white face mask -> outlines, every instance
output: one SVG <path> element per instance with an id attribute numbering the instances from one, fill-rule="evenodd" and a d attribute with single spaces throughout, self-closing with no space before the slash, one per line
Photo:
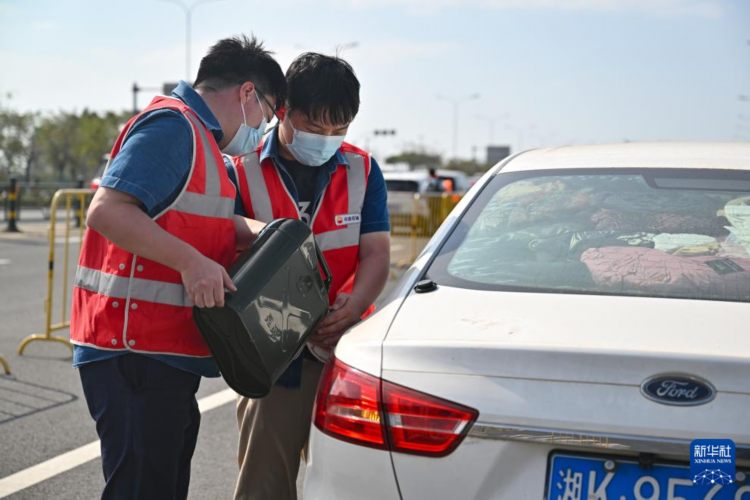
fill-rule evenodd
<path id="1" fill-rule="evenodd" d="M 222 150 L 222 152 L 231 156 L 243 156 L 254 151 L 259 145 L 267 125 L 267 119 L 257 91 L 255 93 L 263 117 L 260 124 L 256 129 L 247 125 L 244 106 L 240 100 L 243 117 L 243 122 L 240 126 L 232 139 Z"/>
<path id="2" fill-rule="evenodd" d="M 338 136 L 328 136 L 301 131 L 295 129 L 288 114 L 286 118 L 293 131 L 293 140 L 286 145 L 289 150 L 296 160 L 304 165 L 316 167 L 321 166 L 334 156 L 344 141 L 346 135 Z"/>

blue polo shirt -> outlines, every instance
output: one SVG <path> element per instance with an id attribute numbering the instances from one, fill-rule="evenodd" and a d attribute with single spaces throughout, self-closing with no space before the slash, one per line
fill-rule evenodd
<path id="1" fill-rule="evenodd" d="M 380 168 L 375 160 L 371 158 L 371 166 L 361 214 L 360 235 L 375 232 L 390 232 L 390 222 L 387 205 L 387 193 L 385 181 Z M 278 127 L 268 134 L 261 151 L 260 162 L 270 158 L 277 167 L 285 186 L 299 206 L 298 192 L 294 180 L 284 165 L 284 161 L 279 153 Z M 319 169 L 316 181 L 313 206 L 309 213 L 315 213 L 325 190 L 330 183 L 332 174 L 340 164 L 349 164 L 345 155 L 339 150 L 329 161 L 319 167 L 308 167 Z M 303 356 L 299 356 L 279 379 L 277 384 L 289 388 L 299 388 L 301 379 Z M 248 216 L 237 188 L 237 198 L 235 206 L 235 213 L 244 217 Z M 230 179 L 238 187 L 233 167 L 230 160 L 225 156 L 225 162 Z M 316 359 L 305 350 L 305 355 Z"/>
<path id="2" fill-rule="evenodd" d="M 188 180 L 193 156 L 193 141 L 190 126 L 180 112 L 167 109 L 160 109 L 144 114 L 132 126 L 117 156 L 113 159 L 102 180 L 101 186 L 117 190 L 133 196 L 141 202 L 143 210 L 153 218 L 174 202 Z M 223 133 L 217 119 L 202 98 L 186 82 L 181 81 L 171 96 L 178 98 L 191 108 L 212 133 L 218 143 L 223 139 Z M 206 377 L 219 377 L 220 373 L 213 358 L 193 358 L 174 355 L 157 355 L 138 353 L 166 363 L 174 367 Z M 131 355 L 130 351 L 115 351 L 75 345 L 74 350 L 74 367 L 123 355 Z"/>

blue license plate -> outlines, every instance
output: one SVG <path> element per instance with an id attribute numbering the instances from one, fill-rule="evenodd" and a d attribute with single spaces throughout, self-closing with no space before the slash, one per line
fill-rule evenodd
<path id="1" fill-rule="evenodd" d="M 605 468 L 606 458 L 598 458 L 556 454 L 551 460 L 546 500 L 716 500 L 750 500 L 750 485 L 737 483 L 725 485 L 694 485 L 691 479 L 689 466 L 664 465 L 654 465 L 648 470 L 640 467 L 637 461 L 630 459 L 611 459 L 616 465 L 614 471 L 608 472 Z"/>

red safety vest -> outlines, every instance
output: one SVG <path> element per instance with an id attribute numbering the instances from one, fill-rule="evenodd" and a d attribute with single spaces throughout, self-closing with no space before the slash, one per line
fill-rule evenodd
<path id="1" fill-rule="evenodd" d="M 358 264 L 361 216 L 370 168 L 370 153 L 344 142 L 340 149 L 350 164 L 339 164 L 334 172 L 310 223 L 317 243 L 321 249 L 333 276 L 329 297 L 331 306 L 340 292 L 351 293 Z M 247 156 L 232 158 L 242 200 L 248 217 L 265 223 L 280 218 L 302 219 L 298 207 L 293 197 L 287 189 L 273 159 L 268 158 L 260 164 L 261 147 Z M 366 315 L 375 309 L 371 306 Z"/>
<path id="2" fill-rule="evenodd" d="M 182 283 L 181 276 L 177 271 L 119 248 L 90 227 L 85 234 L 76 275 L 71 322 L 71 341 L 75 344 L 103 349 L 203 357 L 210 357 L 210 352 L 193 320 L 192 304 Z M 168 108 L 181 112 L 190 127 L 193 138 L 193 159 L 189 176 L 183 190 L 172 204 L 153 219 L 164 230 L 193 246 L 204 255 L 228 268 L 236 254 L 236 238 L 233 217 L 236 191 L 228 176 L 219 148 L 212 134 L 189 107 L 177 98 L 157 97 L 141 114 L 130 120 L 119 136 L 112 150 L 111 159 L 116 157 L 130 128 L 146 112 Z"/>

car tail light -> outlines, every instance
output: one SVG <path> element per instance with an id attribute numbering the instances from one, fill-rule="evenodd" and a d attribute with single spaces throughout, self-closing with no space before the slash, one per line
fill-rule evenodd
<path id="1" fill-rule="evenodd" d="M 333 437 L 364 446 L 432 457 L 441 457 L 450 454 L 460 443 L 478 416 L 476 410 L 388 382 L 355 369 L 332 357 L 324 369 L 318 391 L 314 415 L 314 423 L 319 430 Z"/>
<path id="2" fill-rule="evenodd" d="M 323 432 L 339 439 L 381 449 L 387 449 L 383 428 L 379 402 L 380 380 L 350 367 L 342 363 L 332 356 L 322 374 L 319 386 L 314 414 L 315 425 Z"/>
<path id="3" fill-rule="evenodd" d="M 384 381 L 383 384 L 384 412 L 387 416 L 387 424 L 393 451 L 436 456 L 445 456 L 451 453 L 461 442 L 478 415 L 476 410 Z"/>

